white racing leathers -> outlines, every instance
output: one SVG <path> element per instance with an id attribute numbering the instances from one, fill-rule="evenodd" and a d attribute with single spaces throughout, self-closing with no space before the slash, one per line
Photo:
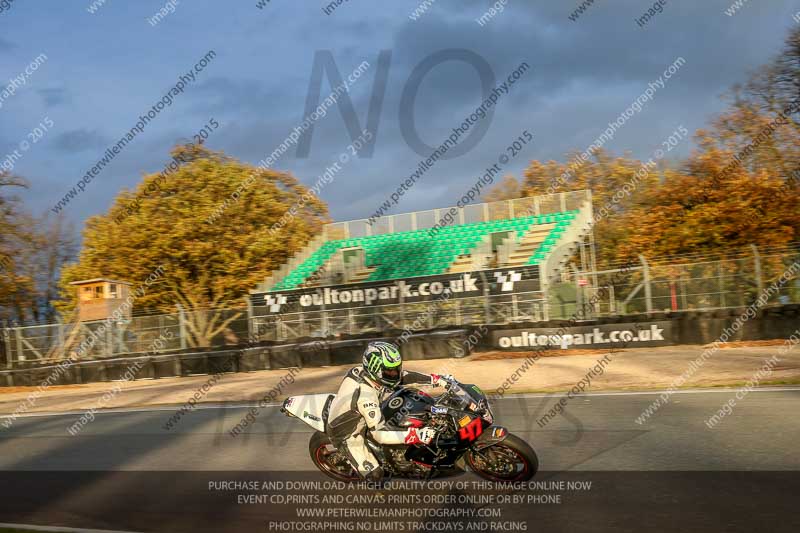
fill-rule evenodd
<path id="1" fill-rule="evenodd" d="M 365 440 L 366 432 L 371 431 L 374 439 L 381 444 L 404 444 L 410 432 L 406 430 L 398 431 L 385 429 L 385 421 L 380 408 L 380 403 L 391 391 L 385 388 L 380 393 L 362 376 L 363 368 L 357 367 L 350 370 L 344 378 L 335 398 L 330 406 L 327 418 L 327 432 L 333 444 L 345 453 L 361 476 L 370 479 L 382 479 L 383 473 L 374 455 L 367 446 Z M 413 383 L 432 384 L 431 375 L 414 372 L 404 371 L 401 382 L 404 385 Z"/>

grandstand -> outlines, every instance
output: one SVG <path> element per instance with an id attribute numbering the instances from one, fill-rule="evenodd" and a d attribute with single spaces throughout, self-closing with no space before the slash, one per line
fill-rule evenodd
<path id="1" fill-rule="evenodd" d="M 321 234 L 250 293 L 251 328 L 263 339 L 284 339 L 399 330 L 419 331 L 478 324 L 501 324 L 548 320 L 550 310 L 548 284 L 559 282 L 568 264 L 579 264 L 581 271 L 594 271 L 593 246 L 581 246 L 593 243 L 593 219 L 591 191 L 584 190 L 393 215 L 371 220 L 358 220 L 326 224 Z"/>
<path id="2" fill-rule="evenodd" d="M 571 192 L 386 216 L 376 220 L 360 220 L 327 224 L 320 235 L 258 287 L 254 293 L 290 293 L 295 290 L 441 276 L 495 269 L 539 267 L 542 284 L 557 275 L 565 260 L 572 256 L 581 242 L 591 238 L 592 218 L 591 192 L 582 190 Z"/>
<path id="3" fill-rule="evenodd" d="M 472 270 L 473 256 L 482 249 L 481 244 L 489 244 L 492 236 L 497 235 L 518 245 L 513 253 L 508 256 L 501 266 L 520 266 L 536 264 L 543 260 L 577 215 L 577 209 L 563 213 L 522 217 L 492 221 L 453 225 L 434 233 L 426 229 L 412 231 L 327 241 L 285 277 L 272 287 L 272 291 L 292 289 L 319 283 L 306 284 L 307 280 L 320 270 L 328 270 L 336 253 L 363 250 L 365 262 L 348 277 L 348 282 L 378 281 L 420 276 L 427 276 Z M 351 269 L 342 268 L 340 274 Z"/>

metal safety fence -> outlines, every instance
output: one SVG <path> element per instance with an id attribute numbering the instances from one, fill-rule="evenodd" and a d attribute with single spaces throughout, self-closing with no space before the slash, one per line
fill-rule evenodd
<path id="1" fill-rule="evenodd" d="M 318 311 L 305 311 L 253 317 L 253 330 L 258 331 L 260 340 L 284 340 L 303 337 L 325 337 L 343 334 L 354 334 L 392 330 L 424 331 L 457 326 L 465 326 L 479 324 L 499 324 L 547 320 L 545 292 L 532 292 L 464 298 L 442 298 L 423 302 L 357 307 L 346 309 Z"/>
<path id="2" fill-rule="evenodd" d="M 554 318 L 568 318 L 580 310 L 587 318 L 655 312 L 688 311 L 708 311 L 720 309 L 746 307 L 754 303 L 763 293 L 766 297 L 766 305 L 800 303 L 800 248 L 794 247 L 761 251 L 753 245 L 746 254 L 724 259 L 711 259 L 699 258 L 689 261 L 653 261 L 640 256 L 635 260 L 620 267 L 592 272 L 564 270 L 559 281 L 550 285 L 548 289 L 549 317 Z"/>
<path id="3" fill-rule="evenodd" d="M 248 313 L 246 308 L 234 309 L 180 311 L 176 313 L 141 316 L 115 321 L 108 320 L 24 326 L 13 326 L 0 328 L 0 367 L 10 368 L 61 360 L 68 357 L 79 360 L 99 359 L 138 353 L 167 353 L 181 349 L 243 344 L 248 341 Z M 230 320 L 219 332 L 213 326 Z"/>
<path id="4" fill-rule="evenodd" d="M 239 345 L 261 341 L 275 341 L 388 331 L 426 331 L 444 328 L 485 324 L 508 324 L 573 318 L 590 319 L 608 316 L 669 311 L 704 311 L 749 306 L 765 295 L 764 305 L 800 303 L 800 247 L 762 249 L 752 248 L 719 260 L 700 257 L 655 260 L 641 257 L 629 263 L 595 271 L 583 271 L 565 267 L 556 280 L 542 280 L 541 291 L 462 298 L 439 298 L 423 302 L 377 305 L 318 311 L 302 311 L 268 314 L 261 308 L 245 308 L 186 311 L 176 313 L 134 317 L 129 320 L 110 323 L 105 321 L 29 326 L 9 326 L 0 328 L 0 366 L 10 369 L 71 357 L 79 359 L 97 359 L 144 352 L 168 353 L 184 349 Z M 163 339 L 154 349 L 154 340 Z"/>

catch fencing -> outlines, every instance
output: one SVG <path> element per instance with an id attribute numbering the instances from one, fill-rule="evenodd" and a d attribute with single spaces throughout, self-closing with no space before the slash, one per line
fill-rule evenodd
<path id="1" fill-rule="evenodd" d="M 559 282 L 551 284 L 548 290 L 549 315 L 552 319 L 572 316 L 579 309 L 583 309 L 588 318 L 658 312 L 701 311 L 746 307 L 754 302 L 768 285 L 787 273 L 788 281 L 780 286 L 769 299 L 766 305 L 800 303 L 800 278 L 796 275 L 800 265 L 800 250 L 798 246 L 762 249 L 753 246 L 725 258 L 690 257 L 683 260 L 649 260 L 641 255 L 632 262 L 617 268 L 586 272 L 565 269 Z"/>
<path id="2" fill-rule="evenodd" d="M 231 309 L 185 311 L 169 314 L 138 316 L 117 321 L 93 321 L 24 326 L 7 325 L 0 329 L 0 366 L 8 369 L 21 368 L 62 360 L 68 357 L 78 360 L 93 360 L 154 351 L 152 344 L 161 337 L 156 353 L 167 353 L 194 348 L 245 344 L 248 340 L 248 313 L 246 308 Z M 198 331 L 198 325 L 208 324 L 215 317 L 217 323 L 232 319 L 225 329 L 204 338 L 202 330 Z"/>
<path id="3" fill-rule="evenodd" d="M 72 356 L 82 360 L 100 359 L 144 352 L 151 348 L 154 340 L 167 331 L 172 333 L 158 353 L 170 353 L 191 348 L 231 346 L 262 341 L 287 341 L 300 338 L 405 330 L 413 333 L 451 327 L 491 324 L 498 325 L 576 318 L 588 320 L 610 316 L 669 311 L 702 311 L 745 307 L 753 303 L 769 285 L 788 273 L 785 281 L 766 302 L 766 306 L 800 303 L 800 246 L 758 249 L 754 246 L 723 258 L 691 257 L 654 260 L 641 257 L 627 264 L 594 271 L 563 268 L 557 280 L 543 282 L 540 291 L 432 300 L 423 302 L 365 306 L 346 309 L 305 311 L 268 315 L 253 307 L 216 310 L 203 310 L 135 317 L 130 320 L 107 324 L 101 336 L 96 334 L 103 322 L 25 326 L 6 325 L 0 331 L 0 364 L 8 369 L 23 368 Z M 226 327 L 204 338 L 195 331 L 198 325 L 209 319 L 214 312 L 218 323 L 230 320 Z M 82 342 L 93 335 L 96 341 L 83 353 L 75 353 Z"/>

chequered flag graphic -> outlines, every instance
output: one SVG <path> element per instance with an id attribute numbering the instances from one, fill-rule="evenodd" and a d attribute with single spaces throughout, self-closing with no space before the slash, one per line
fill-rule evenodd
<path id="1" fill-rule="evenodd" d="M 495 272 L 494 274 L 497 280 L 501 285 L 501 291 L 505 292 L 513 290 L 514 284 L 517 281 L 521 281 L 522 277 L 521 273 L 517 273 L 514 269 L 506 272 Z"/>
<path id="2" fill-rule="evenodd" d="M 275 296 L 270 294 L 266 296 L 265 301 L 266 305 L 268 306 L 271 313 L 276 313 L 280 312 L 280 309 L 283 304 L 287 303 L 287 298 L 283 295 L 279 295 Z"/>

